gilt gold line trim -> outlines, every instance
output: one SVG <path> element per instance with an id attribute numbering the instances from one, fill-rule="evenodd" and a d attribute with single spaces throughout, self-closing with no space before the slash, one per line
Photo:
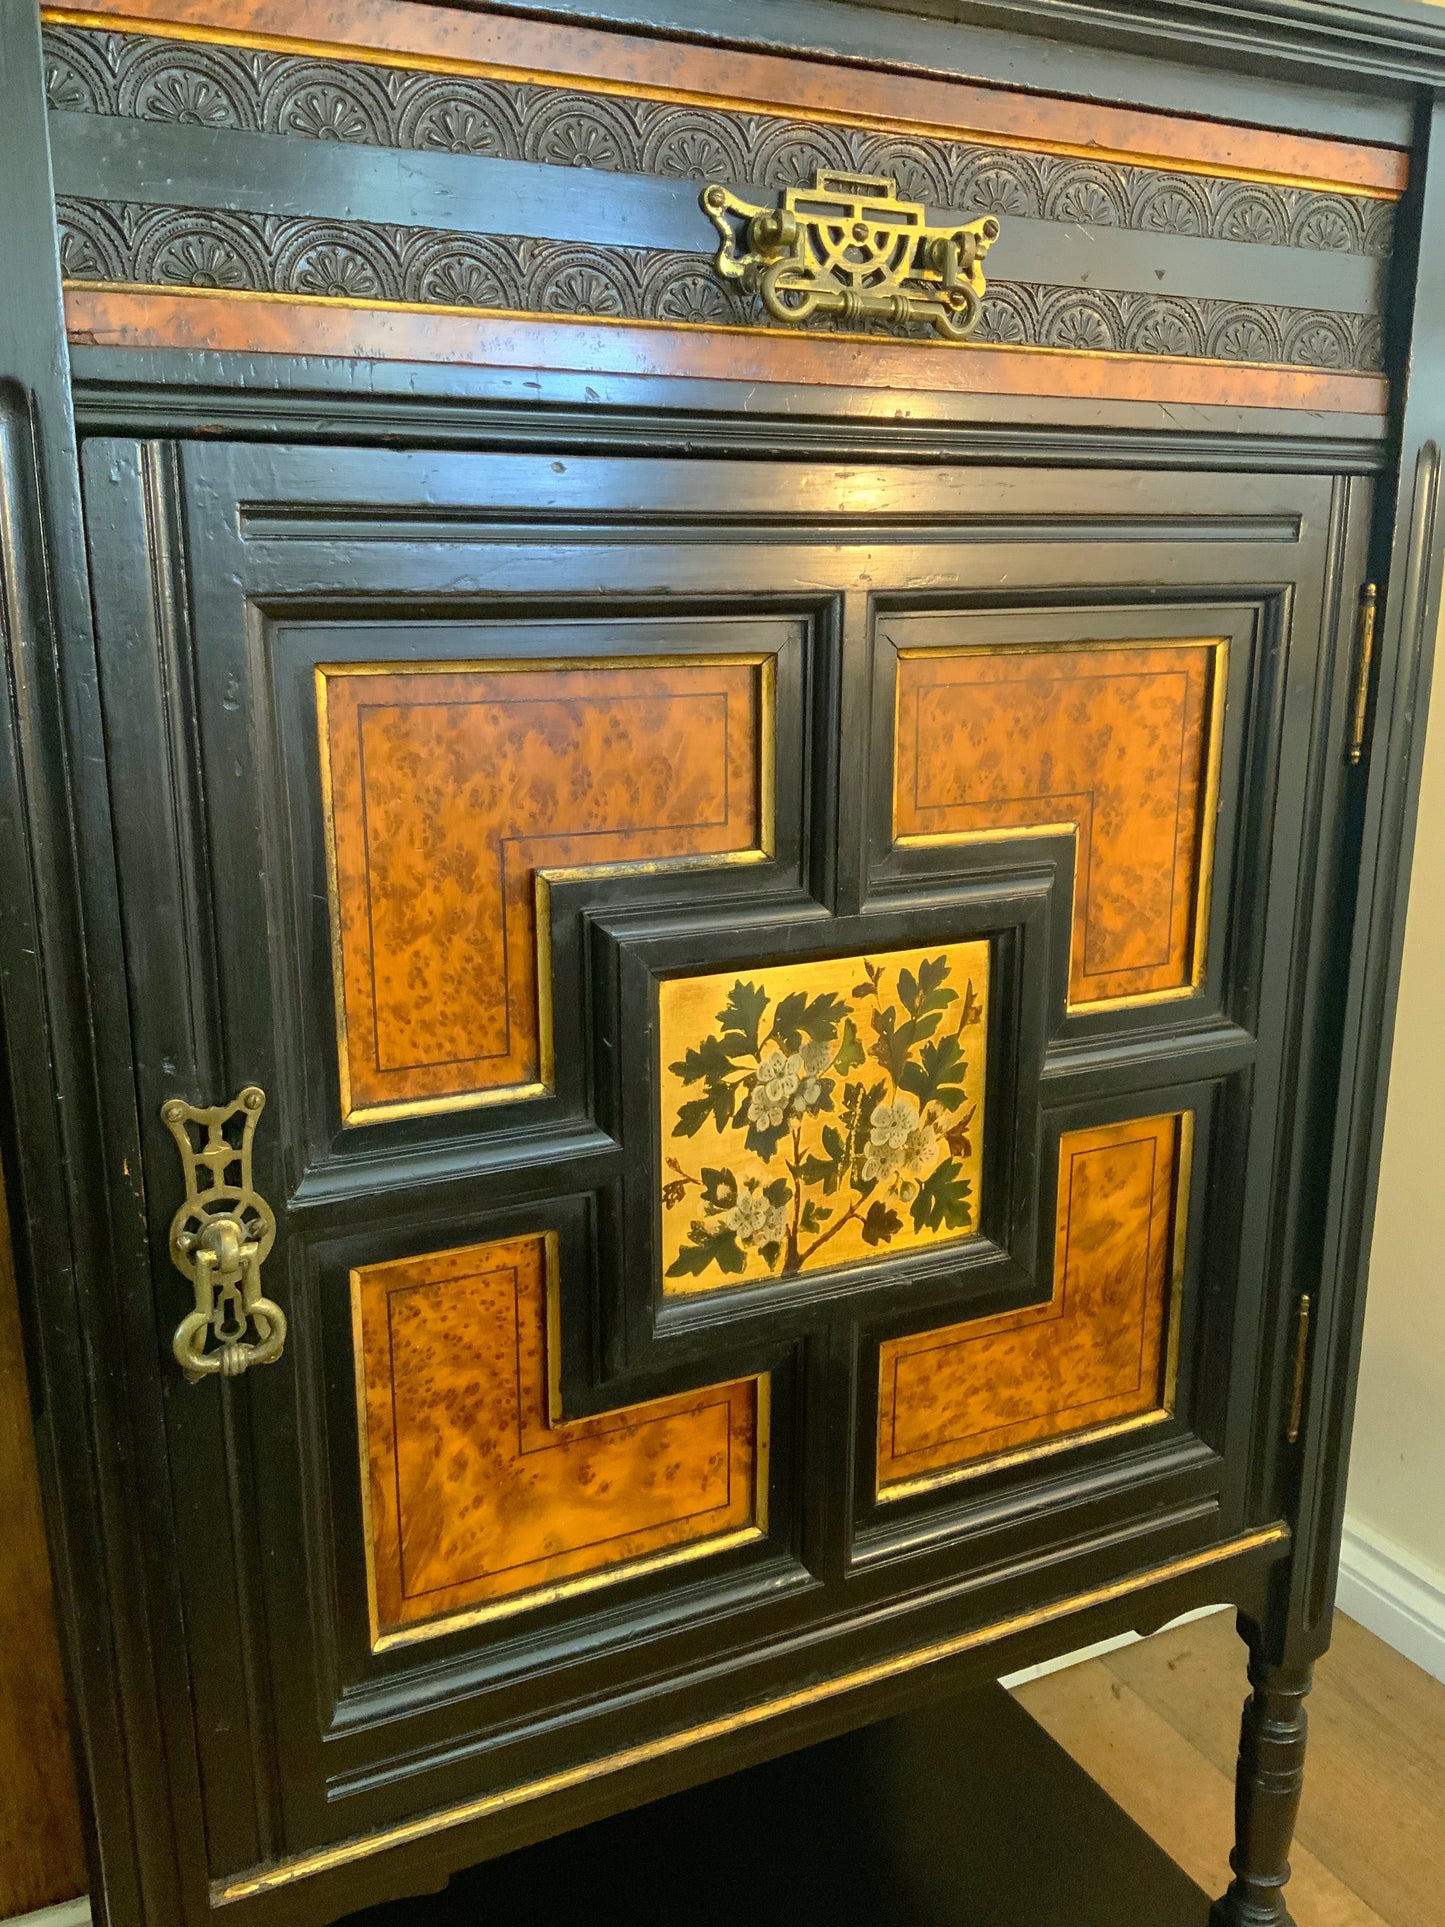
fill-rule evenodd
<path id="1" fill-rule="evenodd" d="M 317 665 L 313 671 L 317 710 L 318 749 L 322 804 L 322 822 L 328 896 L 328 930 L 332 972 L 340 1115 L 343 1125 L 354 1116 L 350 1070 L 343 950 L 341 927 L 339 871 L 335 832 L 334 795 L 328 708 L 328 671 L 326 665 Z M 359 1319 L 359 1300 L 353 1299 L 355 1317 Z"/>
<path id="2" fill-rule="evenodd" d="M 1289 1525 L 1278 1522 L 1076 1595 L 1016 1614 L 670 1734 L 328 1847 L 301 1854 L 244 1876 L 212 1882 L 211 1899 L 217 1906 L 248 1899 L 307 1878 L 566 1791 L 581 1784 L 632 1769 L 866 1687 L 877 1685 L 1012 1637 L 1058 1623 L 1076 1614 L 1289 1542 Z"/>
<path id="3" fill-rule="evenodd" d="M 368 1622 L 371 1646 L 375 1650 L 379 1634 L 380 1617 L 376 1573 L 374 1517 L 372 1502 L 371 1471 L 365 1366 L 362 1290 L 359 1269 L 351 1268 L 348 1278 L 352 1340 L 362 1538 L 365 1573 Z"/>
<path id="4" fill-rule="evenodd" d="M 1208 971 L 1210 927 L 1214 901 L 1214 886 L 1223 762 L 1223 750 L 1231 661 L 1230 640 L 1222 638 L 1216 645 L 1210 696 L 1209 747 L 1199 830 L 1199 871 L 1194 940 L 1195 975 L 1194 990 L 1202 986 Z"/>
<path id="5" fill-rule="evenodd" d="M 565 1581 L 393 1632 L 378 1635 L 373 1628 L 371 1652 L 381 1654 L 478 1627 L 521 1613 L 560 1603 L 615 1585 L 731 1551 L 763 1540 L 766 1532 L 757 1526 L 748 1526 L 663 1553 L 629 1561 Z"/>
<path id="6" fill-rule="evenodd" d="M 533 1100 L 555 1094 L 555 1040 L 549 886 L 550 882 L 724 868 L 767 861 L 775 852 L 776 762 L 776 655 L 745 651 L 643 656 L 563 656 L 319 664 L 315 669 L 335 1019 L 343 1127 L 360 1126 Z M 534 1081 L 448 1095 L 358 1106 L 352 1102 L 326 687 L 330 678 L 398 675 L 508 673 L 586 668 L 624 669 L 698 667 L 752 667 L 758 672 L 758 844 L 745 849 L 538 870 L 534 875 L 535 957 L 538 1027 L 538 1077 Z"/>
<path id="7" fill-rule="evenodd" d="M 661 85 L 634 78 L 618 79 L 561 66 L 551 68 L 422 52 L 412 49 L 157 19 L 140 9 L 129 12 L 43 8 L 43 23 L 434 73 L 473 76 L 620 97 L 801 118 L 825 124 L 973 142 L 981 146 L 1053 154 L 1066 158 L 1116 161 L 1173 173 L 1333 192 L 1366 199 L 1398 200 L 1404 192 L 1408 157 L 1397 150 L 1360 144 L 1354 149 L 1393 177 L 1387 182 L 1269 168 L 1101 140 L 1059 140 L 1014 129 L 989 128 L 963 112 L 956 118 L 896 116 L 857 107 L 838 109 L 804 98 L 767 97 Z M 939 75 L 917 77 L 939 91 L 954 88 L 971 97 L 1057 104 L 1062 97 L 1022 89 L 994 88 Z M 1115 109 L 1155 126 L 1189 125 L 1193 118 L 1149 109 Z M 1338 148 L 1346 144 L 1308 135 L 1293 137 L 1299 144 Z M 759 56 L 776 65 L 797 65 L 785 54 Z M 725 62 L 731 57 L 725 49 L 702 50 Z M 1259 135 L 1263 130 L 1241 129 L 1240 134 Z M 850 82 L 858 77 L 851 67 L 846 70 Z"/>
<path id="8" fill-rule="evenodd" d="M 771 1437 L 771 1376 L 763 1373 L 755 1378 L 754 1524 L 550 1584 L 393 1631 L 382 1632 L 379 1614 L 367 1415 L 360 1270 L 353 1267 L 349 1280 L 351 1304 L 363 1529 L 371 1652 L 378 1654 L 419 1644 L 706 1558 L 765 1540 L 768 1528 Z M 546 1363 L 549 1421 L 554 1427 L 564 1421 L 561 1391 L 560 1239 L 555 1229 L 544 1230 Z"/>
<path id="9" fill-rule="evenodd" d="M 1188 1257 L 1188 1230 L 1191 1207 L 1195 1142 L 1196 1112 L 1191 1109 L 1179 1114 L 1174 1195 L 1174 1228 L 1164 1387 L 1164 1414 L 1172 1417 L 1177 1411 L 1181 1348 L 1181 1330 Z"/>
<path id="10" fill-rule="evenodd" d="M 889 1504 L 997 1473 L 1026 1466 L 1071 1450 L 1090 1446 L 1157 1426 L 1169 1420 L 1173 1414 L 1166 1406 L 1094 1427 L 1070 1432 L 1019 1449 L 877 1487 L 877 1504 Z"/>
<path id="11" fill-rule="evenodd" d="M 898 649 L 899 659 L 976 656 L 1037 655 L 1053 649 L 1083 651 L 1149 648 L 1209 648 L 1215 653 L 1210 672 L 1209 737 L 1199 836 L 1199 874 L 1191 949 L 1191 974 L 1188 983 L 1160 990 L 1076 1002 L 1071 995 L 1066 998 L 1066 1014 L 1125 1011 L 1183 1001 L 1198 994 L 1207 976 L 1209 930 L 1223 747 L 1223 724 L 1228 684 L 1229 639 L 1179 635 L 1144 640 L 1087 638 L 1076 641 Z M 1078 823 L 1071 821 L 964 832 L 897 833 L 897 772 L 895 760 L 892 801 L 895 846 L 901 848 L 958 848 L 1030 838 L 1071 835 L 1076 846 L 1071 913 L 1076 916 L 1083 879 L 1077 859 Z M 896 747 L 899 725 L 899 689 L 895 679 L 893 740 Z"/>

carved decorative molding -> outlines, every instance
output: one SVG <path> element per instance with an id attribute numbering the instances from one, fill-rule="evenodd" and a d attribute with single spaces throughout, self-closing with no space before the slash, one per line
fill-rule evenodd
<path id="1" fill-rule="evenodd" d="M 532 238 L 93 201 L 61 196 L 57 208 L 63 274 L 71 282 L 259 292 L 584 318 L 746 328 L 769 324 L 758 297 L 716 279 L 710 254 L 538 241 Z M 1002 281 L 990 283 L 975 341 L 1096 353 L 1114 352 L 1374 372 L 1382 366 L 1382 334 L 1377 318 L 1216 300 L 1056 288 Z M 927 320 L 896 326 L 864 321 L 839 326 L 838 332 L 936 338 Z"/>
<path id="2" fill-rule="evenodd" d="M 808 121 L 782 116 L 469 76 L 449 75 L 83 28 L 51 26 L 45 33 L 48 99 L 55 110 L 394 148 L 455 153 L 770 189 L 809 185 L 817 170 L 888 176 L 907 197 L 967 218 L 984 215 L 1107 226 L 1236 242 L 1386 257 L 1392 248 L 1396 204 L 1388 199 L 1166 170 L 1092 158 Z"/>

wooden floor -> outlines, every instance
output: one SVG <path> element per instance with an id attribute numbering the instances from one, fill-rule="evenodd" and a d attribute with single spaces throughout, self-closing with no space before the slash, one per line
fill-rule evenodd
<path id="1" fill-rule="evenodd" d="M 1311 1745 L 1290 1896 L 1298 1927 L 1445 1927 L 1445 1687 L 1340 1614 L 1333 1649 L 1320 1667 L 1310 1705 Z M 1230 1614 L 1221 1614 L 1022 1687 L 1016 1696 L 1041 1723 L 1198 1883 L 1213 1893 L 1226 1885 L 1239 1714 L 1245 1690 L 1243 1653 Z"/>

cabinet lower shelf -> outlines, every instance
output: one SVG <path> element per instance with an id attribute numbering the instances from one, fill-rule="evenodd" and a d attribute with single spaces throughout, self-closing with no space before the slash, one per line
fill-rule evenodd
<path id="1" fill-rule="evenodd" d="M 441 1893 L 353 1915 L 344 1927 L 460 1927 L 489 1919 L 529 1927 L 625 1917 L 631 1927 L 862 1927 L 1206 1927 L 1208 1898 L 1000 1687 L 994 1686 L 856 1732 L 667 1798 L 461 1874 Z"/>

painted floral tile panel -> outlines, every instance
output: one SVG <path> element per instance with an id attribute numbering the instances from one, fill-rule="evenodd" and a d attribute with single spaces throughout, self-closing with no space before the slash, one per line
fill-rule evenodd
<path id="1" fill-rule="evenodd" d="M 685 1293 L 792 1276 L 964 1238 L 977 1230 L 982 1168 L 990 952 L 984 940 L 668 980 L 659 988 L 663 1284 L 667 1293 Z"/>

